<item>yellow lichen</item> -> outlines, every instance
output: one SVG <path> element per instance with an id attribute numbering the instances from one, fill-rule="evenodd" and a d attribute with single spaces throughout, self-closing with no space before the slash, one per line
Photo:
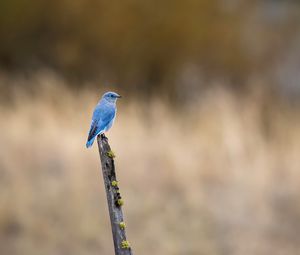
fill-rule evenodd
<path id="1" fill-rule="evenodd" d="M 107 152 L 107 156 L 111 158 L 115 158 L 115 155 L 113 151 L 111 150 Z"/>
<path id="2" fill-rule="evenodd" d="M 122 199 L 118 199 L 117 202 L 118 205 L 121 206 L 125 203 L 124 202 Z"/>
<path id="3" fill-rule="evenodd" d="M 111 182 L 112 186 L 116 187 L 118 184 L 118 182 L 114 180 L 114 181 Z"/>
<path id="4" fill-rule="evenodd" d="M 126 226 L 125 221 L 124 223 L 123 221 L 119 223 L 119 225 L 120 229 L 124 230 Z"/>
<path id="5" fill-rule="evenodd" d="M 122 249 L 126 249 L 130 248 L 130 244 L 127 240 L 123 240 L 121 243 L 121 247 Z"/>

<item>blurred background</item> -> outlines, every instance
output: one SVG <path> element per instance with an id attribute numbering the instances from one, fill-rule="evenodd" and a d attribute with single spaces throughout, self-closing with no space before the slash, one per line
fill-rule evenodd
<path id="1" fill-rule="evenodd" d="M 116 156 L 117 173 L 124 202 L 124 209 L 128 238 L 136 254 L 195 255 L 297 255 L 300 250 L 300 103 L 300 1 L 192 0 L 181 1 L 93 0 L 0 0 L 0 255 L 26 255 L 113 254 L 113 246 L 97 146 L 87 151 L 85 144 L 93 109 L 103 92 L 114 89 L 124 97 L 118 102 L 118 116 L 114 126 L 107 135 Z"/>

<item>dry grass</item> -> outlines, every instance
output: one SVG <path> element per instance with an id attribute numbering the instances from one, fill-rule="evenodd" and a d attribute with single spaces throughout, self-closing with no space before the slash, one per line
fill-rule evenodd
<path id="1" fill-rule="evenodd" d="M 239 255 L 258 255 L 262 254 L 287 255 L 297 254 L 300 249 L 300 188 L 299 184 L 300 172 L 300 125 L 299 112 L 280 105 L 266 105 L 260 93 L 240 99 L 229 92 L 221 89 L 208 92 L 186 109 L 173 111 L 158 99 L 143 107 L 134 102 L 120 101 L 117 121 L 108 135 L 111 144 L 117 156 L 116 161 L 119 181 L 125 202 L 124 208 L 128 230 L 128 237 L 136 254 Z M 30 97 L 18 90 L 10 107 L 2 105 L 0 109 L 0 254 L 21 255 L 113 254 L 111 235 L 96 145 L 89 151 L 84 146 L 91 112 L 99 96 L 87 91 L 76 92 L 54 86 L 55 80 L 46 81 L 36 80 L 41 86 L 37 96 Z"/>

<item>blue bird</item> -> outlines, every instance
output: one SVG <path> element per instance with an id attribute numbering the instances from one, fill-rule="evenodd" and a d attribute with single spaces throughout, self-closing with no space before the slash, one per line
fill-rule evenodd
<path id="1" fill-rule="evenodd" d="M 116 106 L 116 102 L 118 98 L 121 98 L 121 96 L 114 92 L 106 92 L 98 103 L 94 110 L 92 118 L 91 125 L 89 132 L 88 137 L 86 144 L 87 148 L 91 147 L 94 141 L 94 140 L 98 135 L 108 131 L 112 126 L 115 118 L 117 109 Z"/>

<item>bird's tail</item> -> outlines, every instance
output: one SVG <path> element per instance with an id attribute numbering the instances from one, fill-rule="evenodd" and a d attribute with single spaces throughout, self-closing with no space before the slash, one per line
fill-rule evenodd
<path id="1" fill-rule="evenodd" d="M 93 137 L 93 138 L 87 141 L 86 144 L 86 148 L 90 148 L 93 144 L 95 137 Z"/>

